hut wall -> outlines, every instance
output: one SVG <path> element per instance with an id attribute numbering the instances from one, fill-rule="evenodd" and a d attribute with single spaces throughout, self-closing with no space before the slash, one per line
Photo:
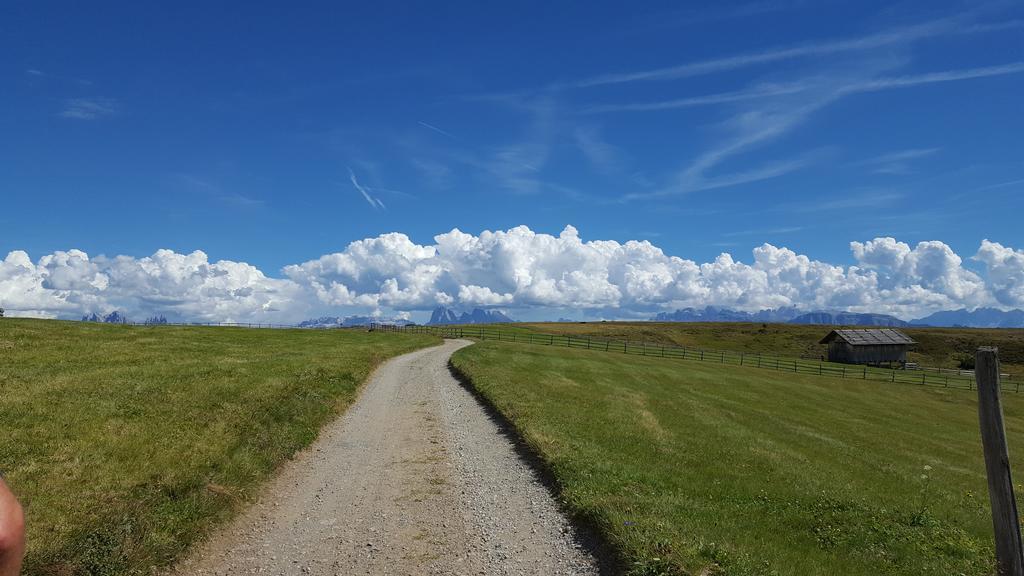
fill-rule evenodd
<path id="1" fill-rule="evenodd" d="M 839 339 L 829 343 L 828 354 L 829 361 L 854 364 L 863 364 L 897 362 L 906 362 L 907 347 L 903 345 L 892 344 L 886 345 L 871 345 L 853 346 Z"/>

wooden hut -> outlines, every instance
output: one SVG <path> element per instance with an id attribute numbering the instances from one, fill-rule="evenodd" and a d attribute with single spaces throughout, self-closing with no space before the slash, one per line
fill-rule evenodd
<path id="1" fill-rule="evenodd" d="M 828 361 L 833 362 L 859 364 L 906 363 L 908 347 L 917 343 L 901 331 L 889 328 L 878 328 L 876 329 L 837 329 L 832 331 L 818 343 L 828 345 Z"/>

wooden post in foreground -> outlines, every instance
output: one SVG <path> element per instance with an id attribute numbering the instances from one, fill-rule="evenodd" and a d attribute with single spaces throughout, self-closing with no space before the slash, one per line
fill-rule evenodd
<path id="1" fill-rule="evenodd" d="M 978 348 L 976 355 L 975 371 L 978 388 L 980 427 L 986 466 L 995 539 L 998 573 L 1002 576 L 1024 576 L 1024 552 L 1022 548 L 1020 527 L 1011 474 L 1000 396 L 998 349 L 990 347 Z"/>

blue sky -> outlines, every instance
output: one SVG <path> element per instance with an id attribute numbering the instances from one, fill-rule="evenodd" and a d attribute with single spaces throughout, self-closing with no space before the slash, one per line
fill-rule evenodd
<path id="1" fill-rule="evenodd" d="M 342 251 L 353 241 L 399 231 L 423 246 L 454 227 L 471 234 L 520 226 L 556 236 L 569 224 L 586 240 L 648 240 L 670 255 L 709 263 L 722 251 L 749 263 L 752 249 L 767 242 L 840 267 L 856 263 L 849 243 L 890 236 L 910 245 L 938 239 L 964 258 L 964 266 L 980 273 L 983 265 L 970 259 L 983 239 L 1021 248 L 1020 214 L 1024 213 L 1024 113 L 1024 5 L 1012 2 L 748 2 L 705 7 L 697 3 L 445 3 L 229 3 L 47 2 L 6 2 L 0 10 L 0 255 L 22 249 L 33 258 L 74 248 L 92 255 L 145 257 L 161 249 L 245 262 L 276 278 L 285 266 Z"/>

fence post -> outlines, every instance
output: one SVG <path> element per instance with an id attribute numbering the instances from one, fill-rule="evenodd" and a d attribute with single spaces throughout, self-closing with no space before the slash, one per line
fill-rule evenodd
<path id="1" fill-rule="evenodd" d="M 1022 548 L 1020 527 L 1011 474 L 1000 397 L 998 350 L 993 347 L 982 347 L 976 351 L 975 375 L 978 386 L 978 400 L 979 420 L 986 466 L 995 539 L 998 573 L 1003 576 L 1024 576 L 1024 552 Z"/>

